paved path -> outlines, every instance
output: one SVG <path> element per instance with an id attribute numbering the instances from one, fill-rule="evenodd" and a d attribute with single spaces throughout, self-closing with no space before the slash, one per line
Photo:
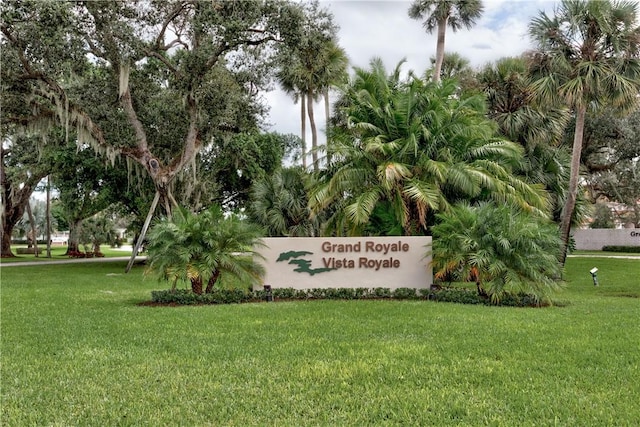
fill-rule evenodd
<path id="1" fill-rule="evenodd" d="M 587 254 L 580 254 L 578 255 L 567 255 L 567 257 L 578 258 L 604 258 L 625 259 L 639 259 L 640 261 L 640 255 L 609 255 Z"/>

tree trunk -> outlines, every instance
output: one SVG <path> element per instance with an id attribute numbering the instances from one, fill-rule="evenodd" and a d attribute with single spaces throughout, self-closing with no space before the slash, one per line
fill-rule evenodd
<path id="1" fill-rule="evenodd" d="M 51 259 L 51 202 L 50 179 L 50 174 L 47 178 L 46 199 L 46 242 L 47 240 L 46 249 L 46 257 Z"/>
<path id="2" fill-rule="evenodd" d="M 146 235 L 146 233 L 160 198 L 160 194 L 157 190 L 153 200 L 149 211 L 144 223 L 140 234 L 136 240 L 132 253 L 131 257 L 125 269 L 125 273 L 128 273 L 130 270 Z"/>
<path id="3" fill-rule="evenodd" d="M 301 94 L 301 100 L 300 98 L 301 106 L 301 141 L 302 145 L 301 150 L 302 163 L 303 169 L 307 169 L 307 163 L 306 140 L 306 109 L 305 111 L 306 105 L 305 106 L 306 99 L 305 94 Z"/>
<path id="4" fill-rule="evenodd" d="M 580 172 L 580 163 L 583 140 L 583 135 L 585 122 L 586 106 L 578 106 L 576 113 L 576 120 L 570 170 L 570 176 L 568 192 L 562 212 L 560 228 L 560 232 L 562 243 L 560 258 L 560 263 L 564 266 L 566 260 L 570 235 L 571 224 L 575 208 Z"/>
<path id="5" fill-rule="evenodd" d="M 20 190 L 14 191 L 10 188 L 3 188 L 3 197 L 2 226 L 2 246 L 0 249 L 0 257 L 5 258 L 12 258 L 16 256 L 11 251 L 11 236 L 13 233 L 13 229 L 24 214 L 25 208 L 29 203 L 29 199 L 33 191 L 30 186 L 25 185 Z"/>
<path id="6" fill-rule="evenodd" d="M 6 258 L 15 257 L 11 250 L 11 237 L 13 229 L 13 225 L 6 222 L 4 222 L 2 228 L 1 257 Z"/>
<path id="7" fill-rule="evenodd" d="M 203 283 L 202 278 L 199 276 L 194 278 L 190 279 L 192 288 L 192 292 L 200 296 L 203 292 Z"/>
<path id="8" fill-rule="evenodd" d="M 0 258 L 16 257 L 11 250 L 11 240 L 14 227 L 23 216 L 24 212 L 34 188 L 41 179 L 47 175 L 34 174 L 25 182 L 18 186 L 13 184 L 6 175 L 4 161 L 5 149 L 0 146 L 0 188 L 2 192 L 2 210 L 1 214 L 2 232 L 2 243 L 0 249 Z"/>
<path id="9" fill-rule="evenodd" d="M 310 90 L 307 94 L 307 110 L 312 136 L 312 156 L 313 166 L 314 172 L 318 172 L 319 168 L 318 160 L 317 143 L 317 130 L 314 117 L 313 106 L 313 96 Z"/>
<path id="10" fill-rule="evenodd" d="M 29 201 L 26 205 L 26 209 L 28 216 L 31 228 L 31 233 L 33 242 L 34 252 L 35 257 L 38 257 L 37 232 L 35 221 L 31 207 Z"/>
<path id="11" fill-rule="evenodd" d="M 483 298 L 488 298 L 488 294 L 487 293 L 484 289 L 481 283 L 482 282 L 477 281 L 476 284 L 478 295 Z"/>
<path id="12" fill-rule="evenodd" d="M 80 252 L 79 243 L 79 231 L 81 220 L 75 219 L 71 219 L 69 222 L 69 237 L 67 245 L 67 255 L 73 252 Z"/>
<path id="13" fill-rule="evenodd" d="M 221 273 L 219 269 L 216 269 L 212 274 L 210 278 L 209 279 L 207 286 L 205 290 L 205 293 L 211 293 L 215 284 L 219 278 Z"/>
<path id="14" fill-rule="evenodd" d="M 329 92 L 329 88 L 325 88 L 324 95 L 325 119 L 325 132 L 326 140 L 325 145 L 326 153 L 326 167 L 331 163 L 331 156 L 329 148 L 330 143 L 329 139 L 330 127 L 330 113 Z"/>
<path id="15" fill-rule="evenodd" d="M 438 22 L 437 35 L 436 58 L 432 79 L 435 82 L 439 82 L 441 78 L 441 71 L 444 58 L 445 38 L 448 16 L 446 16 Z"/>
<path id="16" fill-rule="evenodd" d="M 12 205 L 11 202 L 11 193 L 5 172 L 4 161 L 4 156 L 5 152 L 4 148 L 0 144 L 0 185 L 2 193 L 2 212 L 0 213 L 2 230 L 0 248 L 0 257 L 15 257 L 11 250 L 11 236 L 15 223 L 10 221 L 9 220 L 9 212 Z"/>

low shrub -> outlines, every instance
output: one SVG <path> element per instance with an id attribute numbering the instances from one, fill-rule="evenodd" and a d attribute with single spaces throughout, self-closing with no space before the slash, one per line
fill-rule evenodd
<path id="1" fill-rule="evenodd" d="M 490 303 L 489 299 L 481 297 L 476 291 L 463 288 L 442 288 L 437 290 L 429 291 L 429 299 L 441 302 L 448 302 L 468 304 L 485 304 Z"/>
<path id="2" fill-rule="evenodd" d="M 392 290 L 388 288 L 316 288 L 299 290 L 291 288 L 277 288 L 272 290 L 273 300 L 312 300 L 329 299 L 336 300 L 375 299 L 414 300 L 430 300 L 440 302 L 449 302 L 465 304 L 476 304 L 518 307 L 529 307 L 550 305 L 550 301 L 538 301 L 534 295 L 523 293 L 513 293 L 505 292 L 498 303 L 494 303 L 488 298 L 480 296 L 475 290 L 462 288 L 419 289 L 402 287 Z M 179 305 L 208 304 L 226 304 L 267 301 L 267 293 L 263 290 L 247 292 L 241 289 L 221 289 L 217 288 L 211 293 L 198 295 L 187 289 L 152 291 L 151 295 L 153 303 Z"/>
<path id="3" fill-rule="evenodd" d="M 640 246 L 624 246 L 606 245 L 608 246 L 603 246 L 602 251 L 609 252 L 636 253 L 640 253 Z"/>
<path id="4" fill-rule="evenodd" d="M 391 290 L 388 288 L 383 288 L 379 287 L 373 289 L 373 294 L 375 298 L 391 298 Z"/>
<path id="5" fill-rule="evenodd" d="M 397 288 L 393 290 L 391 294 L 392 298 L 397 299 L 418 299 L 419 297 L 416 291 L 416 289 L 412 288 Z"/>

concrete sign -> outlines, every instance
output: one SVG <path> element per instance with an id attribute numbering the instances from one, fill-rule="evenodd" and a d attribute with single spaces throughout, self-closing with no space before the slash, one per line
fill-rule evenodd
<path id="1" fill-rule="evenodd" d="M 262 239 L 267 246 L 258 250 L 265 258 L 264 263 L 266 270 L 264 284 L 276 288 L 310 289 L 315 288 L 369 288 L 382 287 L 394 289 L 399 287 L 420 288 L 429 288 L 432 283 L 431 257 L 426 255 L 430 249 L 431 237 L 358 237 L 354 238 L 340 237 L 300 238 L 268 238 Z"/>

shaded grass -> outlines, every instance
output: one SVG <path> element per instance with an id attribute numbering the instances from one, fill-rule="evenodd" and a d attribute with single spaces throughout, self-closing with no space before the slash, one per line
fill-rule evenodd
<path id="1" fill-rule="evenodd" d="M 16 250 L 18 247 L 22 247 L 26 248 L 26 245 L 19 245 L 15 246 L 12 246 L 12 252 L 17 256 L 10 258 L 0 258 L 0 264 L 4 263 L 25 262 L 36 262 L 62 260 L 68 260 L 69 258 L 66 254 L 67 246 L 60 246 L 56 245 L 51 247 L 51 258 L 46 258 L 46 246 L 40 245 L 37 247 L 42 251 L 40 255 L 36 257 L 34 254 L 20 254 L 18 255 Z M 131 256 L 131 250 L 123 250 L 105 245 L 101 247 L 101 252 L 107 257 L 116 257 Z"/>
<path id="2" fill-rule="evenodd" d="M 421 301 L 328 301 L 163 308 L 139 307 L 136 303 L 149 300 L 149 292 L 160 287 L 156 281 L 143 279 L 140 266 L 124 276 L 124 262 L 69 266 L 7 267 L 0 269 L 2 318 L 2 425 L 355 425 L 576 425 L 640 425 L 640 299 L 626 297 L 640 292 L 640 260 L 603 259 L 593 266 L 593 259 L 569 259 L 566 276 L 570 286 L 559 296 L 569 302 L 568 306 L 537 309 L 472 306 Z M 594 288 L 588 270 L 598 265 L 601 286 Z"/>

